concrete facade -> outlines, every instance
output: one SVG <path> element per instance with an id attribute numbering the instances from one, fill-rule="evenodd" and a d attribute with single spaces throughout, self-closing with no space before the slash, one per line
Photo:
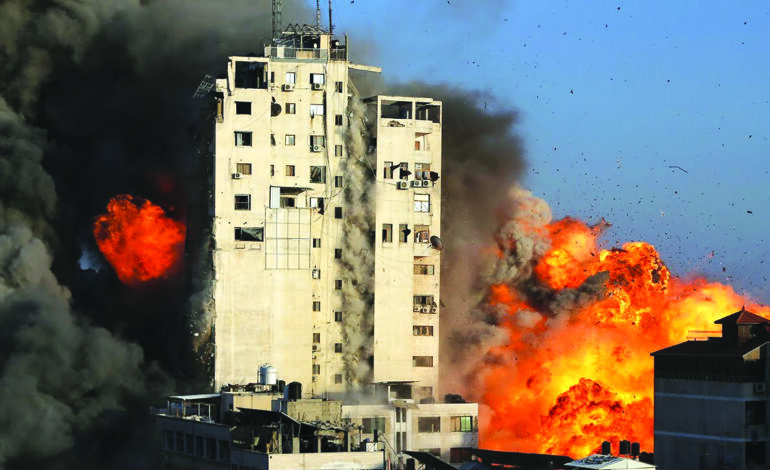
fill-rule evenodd
<path id="1" fill-rule="evenodd" d="M 333 39 L 328 33 L 310 28 L 301 39 L 310 48 L 267 46 L 264 57 L 230 56 L 225 77 L 216 80 L 217 112 L 214 143 L 213 209 L 214 271 L 214 384 L 217 389 L 224 385 L 256 382 L 258 367 L 266 362 L 276 367 L 281 380 L 301 382 L 308 396 L 343 394 L 349 387 L 349 372 L 353 365 L 345 363 L 346 338 L 343 332 L 343 268 L 339 258 L 343 242 L 345 217 L 352 208 L 345 200 L 350 119 L 353 115 L 350 103 L 354 90 L 348 75 L 350 69 L 378 71 L 372 67 L 353 65 L 347 59 L 347 45 Z M 408 381 L 416 384 L 416 399 L 437 397 L 438 369 L 440 254 L 431 247 L 430 237 L 440 235 L 441 199 L 441 104 L 429 98 L 376 97 L 366 101 L 373 162 L 370 197 L 374 197 L 374 230 L 373 303 L 367 312 L 374 326 L 369 360 L 372 365 L 370 382 Z"/>

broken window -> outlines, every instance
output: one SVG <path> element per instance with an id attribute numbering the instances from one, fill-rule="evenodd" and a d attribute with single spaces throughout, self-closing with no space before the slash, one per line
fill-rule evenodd
<path id="1" fill-rule="evenodd" d="M 324 198 L 322 197 L 311 197 L 310 200 L 310 207 L 322 210 L 324 209 Z"/>
<path id="2" fill-rule="evenodd" d="M 409 229 L 407 224 L 399 224 L 399 242 L 402 243 L 407 243 L 408 241 L 408 237 L 411 232 L 411 230 Z"/>
<path id="3" fill-rule="evenodd" d="M 441 119 L 441 106 L 436 104 L 428 103 L 416 103 L 416 119 L 421 120 L 431 121 L 434 123 L 440 123 Z"/>
<path id="4" fill-rule="evenodd" d="M 335 88 L 336 92 L 341 93 L 343 92 L 343 82 L 339 81 L 336 81 L 335 84 Z"/>
<path id="5" fill-rule="evenodd" d="M 342 343 L 335 343 L 335 353 L 341 353 L 342 351 Z"/>
<path id="6" fill-rule="evenodd" d="M 244 175 L 251 175 L 252 171 L 252 165 L 249 163 L 237 163 L 236 166 L 236 172 L 241 174 Z"/>
<path id="7" fill-rule="evenodd" d="M 240 131 L 235 131 L 235 146 L 252 146 L 252 132 Z"/>
<path id="8" fill-rule="evenodd" d="M 342 145 L 335 145 L 335 156 L 340 157 L 344 156 L 343 155 L 343 149 Z"/>
<path id="9" fill-rule="evenodd" d="M 322 104 L 311 104 L 310 107 L 310 114 L 311 118 L 315 116 L 323 116 L 324 114 L 324 105 Z"/>
<path id="10" fill-rule="evenodd" d="M 418 432 L 423 433 L 436 433 L 440 432 L 440 417 L 436 416 L 437 417 L 418 417 Z"/>
<path id="11" fill-rule="evenodd" d="M 342 322 L 342 312 L 340 311 L 335 311 L 335 322 Z"/>
<path id="12" fill-rule="evenodd" d="M 430 231 L 428 225 L 415 225 L 415 235 L 414 239 L 415 243 L 429 243 L 430 237 Z"/>
<path id="13" fill-rule="evenodd" d="M 413 328 L 413 336 L 433 336 L 433 326 L 418 325 L 414 325 Z"/>
<path id="14" fill-rule="evenodd" d="M 250 210 L 250 195 L 234 195 L 234 210 Z"/>
<path id="15" fill-rule="evenodd" d="M 475 420 L 473 416 L 452 416 L 450 419 L 450 428 L 451 432 L 472 432 L 477 430 L 477 425 L 475 425 Z"/>
<path id="16" fill-rule="evenodd" d="M 419 194 L 415 193 L 414 198 L 414 212 L 430 212 L 430 195 L 426 194 Z"/>
<path id="17" fill-rule="evenodd" d="M 294 103 L 286 103 L 285 106 L 285 110 L 286 114 L 296 114 L 296 104 Z"/>
<path id="18" fill-rule="evenodd" d="M 414 267 L 414 274 L 419 275 L 433 275 L 434 273 L 434 265 L 420 264 L 415 264 Z"/>
<path id="19" fill-rule="evenodd" d="M 375 417 L 373 418 L 363 418 L 362 421 L 363 428 L 361 433 L 368 434 L 373 434 L 376 429 L 380 434 L 385 432 L 386 417 Z"/>
<path id="20" fill-rule="evenodd" d="M 382 229 L 382 241 L 387 243 L 391 243 L 392 241 L 392 224 L 383 224 Z"/>
<path id="21" fill-rule="evenodd" d="M 252 104 L 251 102 L 237 101 L 235 102 L 236 114 L 239 115 L 248 115 L 252 114 L 251 109 Z"/>
<path id="22" fill-rule="evenodd" d="M 285 83 L 288 84 L 295 84 L 296 80 L 296 76 L 295 72 L 286 72 L 285 75 Z"/>
<path id="23" fill-rule="evenodd" d="M 285 145 L 288 146 L 294 146 L 295 144 L 295 135 L 286 134 L 285 137 Z"/>
<path id="24" fill-rule="evenodd" d="M 336 209 L 335 210 L 334 212 L 335 219 L 342 219 L 342 207 L 338 206 L 334 208 Z"/>
<path id="25" fill-rule="evenodd" d="M 384 162 L 383 174 L 383 178 L 386 179 L 392 179 L 393 177 L 393 162 L 385 161 L 387 162 Z"/>
<path id="26" fill-rule="evenodd" d="M 323 85 L 325 82 L 325 78 L 324 74 L 315 73 L 311 73 L 310 76 L 310 83 L 312 84 L 316 84 Z"/>
<path id="27" fill-rule="evenodd" d="M 341 290 L 342 288 L 342 282 L 344 282 L 340 279 L 336 279 L 338 280 L 335 280 L 335 290 Z"/>
<path id="28" fill-rule="evenodd" d="M 321 184 L 326 183 L 326 166 L 310 166 L 310 183 L 317 183 Z"/>
<path id="29" fill-rule="evenodd" d="M 313 311 L 317 311 L 316 312 L 321 310 L 321 302 L 319 301 L 313 301 L 312 305 L 313 309 Z M 317 333 L 314 333 L 314 339 L 316 334 Z M 319 333 L 319 337 L 320 339 L 320 335 Z M 314 342 L 316 342 L 315 340 Z"/>
<path id="30" fill-rule="evenodd" d="M 312 367 L 312 374 L 315 375 L 320 375 L 320 364 L 313 364 Z"/>
<path id="31" fill-rule="evenodd" d="M 335 251 L 335 259 L 341 259 L 342 257 L 342 249 L 338 248 L 336 248 Z"/>
<path id="32" fill-rule="evenodd" d="M 338 126 L 342 126 L 343 124 L 343 117 L 341 114 L 337 114 L 336 116 L 335 114 L 335 125 Z"/>
<path id="33" fill-rule="evenodd" d="M 312 241 L 312 247 L 315 248 L 320 248 L 321 246 L 321 239 L 319 238 L 313 238 Z"/>
<path id="34" fill-rule="evenodd" d="M 235 240 L 241 241 L 245 241 L 260 242 L 264 241 L 264 232 L 263 227 L 235 227 Z"/>
<path id="35" fill-rule="evenodd" d="M 265 63 L 261 62 L 235 61 L 235 88 L 265 88 L 267 87 L 265 71 Z"/>
<path id="36" fill-rule="evenodd" d="M 341 176 L 335 176 L 334 179 L 334 186 L 337 188 L 341 188 L 343 185 L 343 177 Z"/>
<path id="37" fill-rule="evenodd" d="M 293 165 L 286 165 L 285 170 L 286 177 L 287 176 L 295 176 L 295 166 Z"/>

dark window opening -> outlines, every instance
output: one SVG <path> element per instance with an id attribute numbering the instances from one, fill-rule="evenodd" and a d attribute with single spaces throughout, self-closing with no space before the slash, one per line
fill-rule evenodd
<path id="1" fill-rule="evenodd" d="M 236 114 L 239 115 L 249 115 L 252 113 L 251 108 L 252 104 L 253 103 L 249 102 L 235 101 L 236 109 Z"/>
<path id="2" fill-rule="evenodd" d="M 235 88 L 267 88 L 266 71 L 266 64 L 262 62 L 256 62 L 236 61 L 235 66 Z"/>
<path id="3" fill-rule="evenodd" d="M 342 219 L 342 207 L 336 206 L 338 207 L 335 207 L 334 216 L 335 214 L 335 219 Z"/>
<path id="4" fill-rule="evenodd" d="M 252 146 L 252 132 L 239 131 L 235 131 L 235 146 Z"/>
<path id="5" fill-rule="evenodd" d="M 418 432 L 423 433 L 436 433 L 440 432 L 440 417 L 418 417 Z"/>
<path id="6" fill-rule="evenodd" d="M 335 125 L 338 126 L 342 126 L 343 124 L 343 117 L 341 114 L 337 114 L 336 116 L 335 114 Z"/>
<path id="7" fill-rule="evenodd" d="M 376 429 L 381 435 L 385 430 L 385 417 L 375 417 L 373 418 L 363 418 L 362 421 L 363 428 L 362 432 L 365 434 L 372 434 Z"/>
<path id="8" fill-rule="evenodd" d="M 342 351 L 342 343 L 335 343 L 335 353 L 341 353 Z"/>
<path id="9" fill-rule="evenodd" d="M 310 183 L 317 183 L 321 184 L 326 183 L 326 166 L 310 166 Z"/>
<path id="10" fill-rule="evenodd" d="M 235 195 L 234 200 L 234 210 L 250 210 L 250 195 Z"/>
<path id="11" fill-rule="evenodd" d="M 341 93 L 343 92 L 343 82 L 339 81 L 335 82 L 335 88 L 336 92 Z"/>
<path id="12" fill-rule="evenodd" d="M 761 425 L 766 423 L 766 401 L 749 401 L 745 403 L 745 425 Z"/>
<path id="13" fill-rule="evenodd" d="M 342 312 L 340 311 L 335 311 L 335 322 L 342 322 Z"/>
<path id="14" fill-rule="evenodd" d="M 260 242 L 264 241 L 264 234 L 263 227 L 235 227 L 235 240 L 242 241 Z"/>

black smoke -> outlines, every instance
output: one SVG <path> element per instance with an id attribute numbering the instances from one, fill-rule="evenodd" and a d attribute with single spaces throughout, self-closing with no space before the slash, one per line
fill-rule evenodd
<path id="1" fill-rule="evenodd" d="M 133 0 L 7 0 L 0 4 L 0 468 L 140 468 L 150 466 L 147 406 L 163 394 L 201 386 L 189 349 L 191 329 L 184 310 L 191 292 L 181 278 L 147 284 L 140 289 L 124 287 L 98 253 L 90 233 L 91 223 L 113 195 L 127 193 L 146 198 L 164 207 L 172 217 L 186 221 L 205 211 L 205 188 L 206 128 L 210 123 L 201 118 L 201 102 L 191 98 L 204 73 L 215 76 L 225 68 L 227 56 L 259 52 L 271 29 L 269 1 Z M 284 18 L 312 19 L 310 12 L 285 4 Z M 88 262 L 85 271 L 78 262 L 85 253 Z"/>

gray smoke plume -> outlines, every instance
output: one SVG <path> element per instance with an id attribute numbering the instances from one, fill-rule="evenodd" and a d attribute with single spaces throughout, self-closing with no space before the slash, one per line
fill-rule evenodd
<path id="1" fill-rule="evenodd" d="M 0 468 L 134 468 L 147 466 L 146 406 L 170 388 L 167 376 L 174 375 L 178 392 L 187 385 L 179 371 L 189 370 L 189 331 L 183 309 L 189 294 L 179 279 L 154 283 L 133 290 L 120 284 L 109 268 L 96 272 L 81 269 L 77 262 L 84 253 L 96 267 L 106 267 L 90 235 L 91 222 L 114 194 L 131 193 L 162 205 L 176 218 L 183 220 L 206 204 L 187 205 L 188 196 L 205 187 L 205 175 L 190 172 L 203 136 L 198 104 L 190 98 L 202 76 L 222 70 L 227 56 L 258 51 L 270 28 L 270 2 L 247 0 L 6 0 L 0 4 Z M 311 18 L 303 8 L 285 2 L 285 17 Z M 170 374 L 161 373 L 153 362 L 158 361 Z M 193 253 L 205 242 L 196 239 Z"/>
<path id="2" fill-rule="evenodd" d="M 343 337 L 346 345 L 343 355 L 346 382 L 350 388 L 355 389 L 371 382 L 371 368 L 369 360 L 373 352 L 373 321 L 372 310 L 373 306 L 374 252 L 371 235 L 374 225 L 374 200 L 373 196 L 374 164 L 372 156 L 368 151 L 368 134 L 366 122 L 366 105 L 355 95 L 349 99 L 350 125 L 346 133 L 346 147 L 349 155 L 343 162 L 343 173 L 345 177 L 344 205 L 343 246 L 341 262 L 344 268 L 342 275 L 343 279 L 342 300 L 344 312 L 342 326 Z"/>

